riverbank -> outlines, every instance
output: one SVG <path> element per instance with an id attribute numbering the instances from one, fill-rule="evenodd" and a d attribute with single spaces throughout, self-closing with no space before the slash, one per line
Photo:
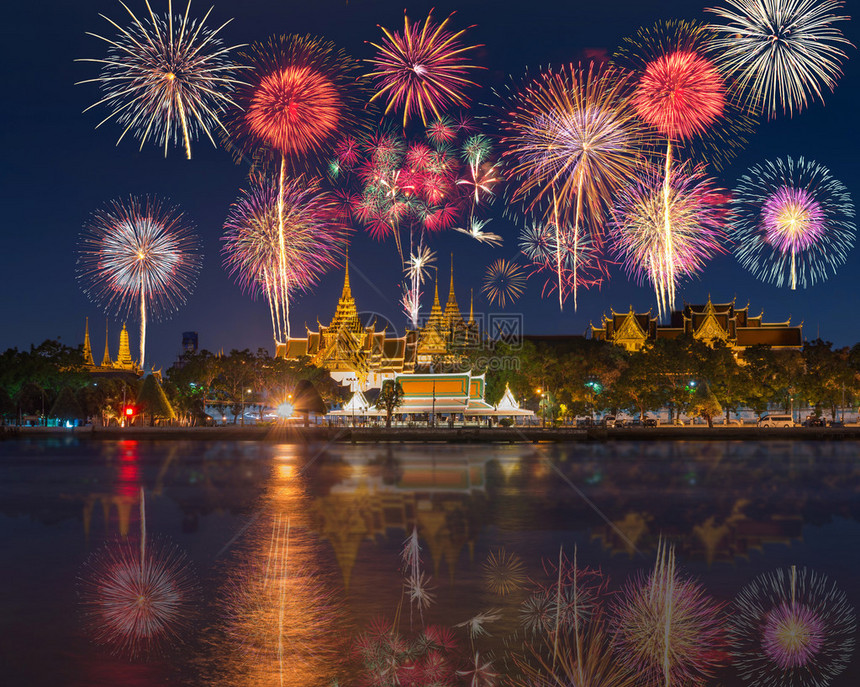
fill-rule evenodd
<path id="1" fill-rule="evenodd" d="M 518 443 L 604 441 L 621 440 L 628 441 L 719 440 L 723 441 L 764 440 L 860 440 L 860 426 L 837 428 L 761 428 L 753 426 L 686 427 L 664 426 L 653 428 L 590 428 L 586 429 L 526 427 L 506 428 L 463 427 L 459 428 L 397 428 L 303 427 L 292 425 L 284 426 L 153 427 L 105 428 L 82 427 L 78 428 L 2 427 L 1 438 L 73 437 L 100 440 L 205 440 L 209 441 L 334 442 L 365 443 L 393 442 L 448 443 Z"/>

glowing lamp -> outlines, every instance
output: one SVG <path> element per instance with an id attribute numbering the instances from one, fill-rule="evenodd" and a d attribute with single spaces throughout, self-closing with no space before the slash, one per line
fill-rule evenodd
<path id="1" fill-rule="evenodd" d="M 283 419 L 287 419 L 292 416 L 294 409 L 293 405 L 287 402 L 284 402 L 277 406 L 277 416 Z"/>

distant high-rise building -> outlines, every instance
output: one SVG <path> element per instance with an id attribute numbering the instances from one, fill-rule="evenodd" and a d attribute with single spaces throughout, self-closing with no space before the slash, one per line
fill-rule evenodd
<path id="1" fill-rule="evenodd" d="M 183 332 L 182 337 L 182 353 L 196 353 L 198 350 L 198 332 L 192 331 L 188 332 Z"/>

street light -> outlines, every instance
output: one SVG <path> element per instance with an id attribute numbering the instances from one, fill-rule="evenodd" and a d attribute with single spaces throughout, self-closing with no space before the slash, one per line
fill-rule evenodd
<path id="1" fill-rule="evenodd" d="M 252 393 L 252 389 L 247 389 L 247 390 L 243 388 L 241 398 L 241 417 L 240 424 L 244 427 L 245 407 L 245 393 Z"/>

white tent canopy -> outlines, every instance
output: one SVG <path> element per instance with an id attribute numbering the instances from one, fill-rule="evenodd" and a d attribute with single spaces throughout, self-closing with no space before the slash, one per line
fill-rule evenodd
<path id="1" fill-rule="evenodd" d="M 375 416 L 383 413 L 369 403 L 361 390 L 358 390 L 341 409 L 331 411 L 327 414 L 335 416 Z"/>
<path id="2" fill-rule="evenodd" d="M 506 389 L 502 397 L 495 407 L 495 415 L 504 416 L 533 416 L 534 412 L 530 410 L 521 409 L 514 397 L 508 385 L 506 385 Z"/>

